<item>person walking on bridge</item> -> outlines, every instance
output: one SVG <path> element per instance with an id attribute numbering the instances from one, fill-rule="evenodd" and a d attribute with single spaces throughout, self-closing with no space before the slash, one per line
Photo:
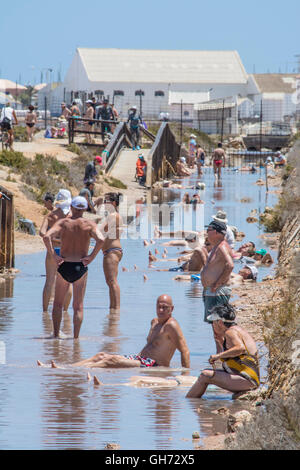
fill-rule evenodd
<path id="1" fill-rule="evenodd" d="M 129 127 L 131 135 L 132 149 L 135 150 L 135 149 L 139 150 L 140 148 L 140 128 L 141 118 L 137 111 L 137 107 L 136 106 L 132 106 L 129 111 L 129 115 L 128 118 L 127 123 L 129 123 Z"/>

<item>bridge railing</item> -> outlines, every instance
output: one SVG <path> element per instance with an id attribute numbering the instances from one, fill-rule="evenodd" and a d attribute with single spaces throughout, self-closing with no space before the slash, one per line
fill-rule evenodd
<path id="1" fill-rule="evenodd" d="M 105 134 L 104 132 L 97 130 L 99 127 L 99 125 L 106 124 L 110 129 L 112 125 L 115 126 L 120 123 L 119 121 L 113 120 L 106 120 L 90 119 L 78 117 L 69 117 L 68 120 L 68 134 L 69 144 L 74 143 L 75 134 L 79 134 L 96 136 L 99 135 L 103 137 Z M 89 130 L 86 126 L 87 123 L 93 126 L 93 130 Z M 85 145 L 91 145 L 87 141 Z"/>
<path id="2" fill-rule="evenodd" d="M 1 186 L 0 187 L 0 270 L 7 269 L 14 267 L 15 258 L 14 249 L 14 215 L 13 194 L 11 193 Z"/>
<path id="3" fill-rule="evenodd" d="M 168 123 L 164 121 L 161 125 L 147 159 L 148 167 L 146 181 L 147 187 L 151 187 L 157 180 L 167 178 L 173 175 L 177 161 L 180 155 L 180 145 L 176 142 L 176 138 L 172 132 Z"/>

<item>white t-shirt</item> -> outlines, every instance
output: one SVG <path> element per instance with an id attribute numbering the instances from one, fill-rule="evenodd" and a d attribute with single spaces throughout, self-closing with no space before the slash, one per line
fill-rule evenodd
<path id="1" fill-rule="evenodd" d="M 1 122 L 3 121 L 4 117 L 8 118 L 12 123 L 13 119 L 13 108 L 9 107 L 4 107 L 1 112 Z"/>
<path id="2" fill-rule="evenodd" d="M 231 248 L 234 248 L 235 240 L 234 235 L 230 227 L 227 224 L 227 229 L 225 237 L 225 239 L 228 244 Z"/>

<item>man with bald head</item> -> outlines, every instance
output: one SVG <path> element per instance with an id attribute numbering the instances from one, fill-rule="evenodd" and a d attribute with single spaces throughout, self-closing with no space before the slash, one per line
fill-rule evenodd
<path id="1" fill-rule="evenodd" d="M 141 367 L 154 367 L 158 366 L 169 367 L 172 358 L 176 350 L 179 350 L 181 354 L 181 365 L 186 368 L 190 368 L 190 360 L 189 351 L 182 331 L 177 321 L 171 316 L 174 308 L 172 299 L 169 295 L 163 294 L 158 297 L 156 305 L 156 317 L 151 321 L 151 325 L 146 344 L 139 354 L 126 356 L 108 354 L 101 352 L 90 358 L 74 364 L 74 366 L 85 366 L 91 368 L 118 368 Z M 57 366 L 52 362 L 52 368 Z"/>

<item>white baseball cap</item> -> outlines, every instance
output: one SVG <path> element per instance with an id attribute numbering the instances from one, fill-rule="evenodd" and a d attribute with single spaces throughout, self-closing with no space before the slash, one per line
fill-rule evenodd
<path id="1" fill-rule="evenodd" d="M 75 209 L 82 210 L 86 210 L 88 206 L 87 201 L 84 197 L 80 196 L 77 196 L 73 198 L 71 202 L 71 206 L 75 208 Z"/>
<path id="2" fill-rule="evenodd" d="M 251 271 L 253 280 L 256 280 L 257 279 L 258 271 L 256 267 L 254 265 L 246 264 L 245 267 L 246 267 Z"/>
<path id="3" fill-rule="evenodd" d="M 54 204 L 55 206 L 56 207 L 61 209 L 65 215 L 69 213 L 71 204 L 72 198 L 70 191 L 65 189 L 60 189 L 55 198 Z"/>

